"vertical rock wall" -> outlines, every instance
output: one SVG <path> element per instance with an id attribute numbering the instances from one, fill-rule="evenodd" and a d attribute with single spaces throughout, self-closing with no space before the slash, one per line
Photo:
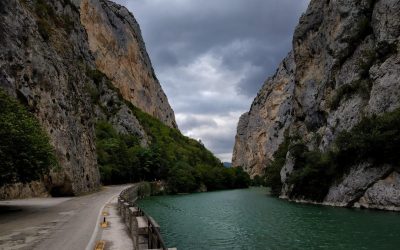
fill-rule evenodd
<path id="1" fill-rule="evenodd" d="M 39 5 L 25 1 L 9 0 L 11 1 L 2 1 L 0 20 L 0 35 L 2 39 L 0 46 L 0 86 L 10 94 L 16 97 L 32 111 L 39 120 L 49 135 L 61 168 L 56 170 L 45 180 L 53 194 L 73 194 L 91 191 L 99 187 L 100 182 L 96 159 L 93 123 L 93 109 L 90 99 L 85 91 L 85 84 L 88 80 L 83 67 L 93 65 L 93 61 L 87 44 L 85 31 L 79 22 L 79 14 L 75 7 L 62 1 L 53 1 L 47 5 L 54 11 L 48 13 L 43 11 Z"/>
<path id="2" fill-rule="evenodd" d="M 176 127 L 174 113 L 155 75 L 144 45 L 139 26 L 132 15 L 126 8 L 105 0 L 10 0 L 0 2 L 0 35 L 2 39 L 0 46 L 0 87 L 9 94 L 19 99 L 38 119 L 49 136 L 60 165 L 41 181 L 26 185 L 18 184 L 1 188 L 0 198 L 26 197 L 40 195 L 45 195 L 46 188 L 53 195 L 74 195 L 95 190 L 100 187 L 100 179 L 96 156 L 95 135 L 95 123 L 99 120 L 107 120 L 121 133 L 135 133 L 141 140 L 142 147 L 148 145 L 149 140 L 143 128 L 121 97 L 152 115 L 171 127 Z M 115 86 L 110 86 L 104 78 L 99 82 L 91 73 L 103 71 Z"/>
<path id="3" fill-rule="evenodd" d="M 81 21 L 87 31 L 90 48 L 95 58 L 96 66 L 110 78 L 114 86 L 118 88 L 124 98 L 139 108 L 160 120 L 170 127 L 177 127 L 174 113 L 168 102 L 168 100 L 159 83 L 156 77 L 141 34 L 140 28 L 134 17 L 126 8 L 107 0 L 81 0 Z"/>
<path id="4" fill-rule="evenodd" d="M 293 88 L 292 103 L 283 102 L 276 98 L 259 98 L 263 96 L 271 96 L 277 86 L 274 79 L 281 74 L 281 65 L 276 75 L 266 82 L 253 103 L 249 112 L 243 116 L 239 123 L 233 159 L 234 166 L 242 165 L 250 174 L 262 173 L 272 159 L 277 147 L 282 141 L 281 135 L 268 140 L 270 136 L 269 128 L 275 121 L 275 112 L 267 108 L 276 106 L 280 110 L 292 110 L 293 112 L 282 113 L 286 122 L 276 133 L 282 135 L 285 129 L 292 135 L 299 136 L 309 149 L 327 150 L 341 131 L 350 129 L 364 117 L 392 111 L 400 106 L 400 52 L 400 0 L 350 0 L 324 1 L 312 0 L 306 12 L 301 18 L 293 37 L 293 53 L 292 69 L 285 78 L 292 79 L 280 88 L 285 89 Z M 390 206 L 399 207 L 400 203 L 396 197 L 398 166 L 377 166 L 373 176 L 369 174 L 370 168 L 354 166 L 351 171 L 332 187 L 325 199 L 326 204 L 350 206 L 363 203 L 363 206 L 383 208 L 392 202 Z M 283 171 L 288 177 L 293 170 L 289 154 Z M 282 178 L 284 185 L 282 196 L 291 197 L 291 187 L 286 185 L 286 178 Z M 357 194 L 351 198 L 346 198 L 351 194 Z M 387 183 L 393 184 L 390 188 Z"/>

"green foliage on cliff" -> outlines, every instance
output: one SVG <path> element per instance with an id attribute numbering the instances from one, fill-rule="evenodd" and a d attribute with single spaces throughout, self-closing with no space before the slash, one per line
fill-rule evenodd
<path id="1" fill-rule="evenodd" d="M 73 31 L 74 27 L 74 20 L 69 16 L 65 14 L 60 15 L 60 13 L 57 13 L 58 6 L 54 6 L 54 2 L 47 0 L 35 0 L 31 2 L 24 0 L 23 3 L 28 5 L 31 10 L 36 14 L 37 18 L 36 23 L 38 27 L 38 31 L 42 37 L 45 41 L 49 41 L 50 38 L 54 31 L 54 27 L 60 28 L 65 30 L 67 35 Z M 78 13 L 80 12 L 75 5 L 69 0 L 63 0 L 62 2 L 63 6 L 69 5 L 71 9 Z"/>
<path id="2" fill-rule="evenodd" d="M 315 151 L 309 151 L 305 145 L 297 144 L 298 150 L 292 155 L 295 159 L 295 169 L 289 178 L 289 184 L 293 184 L 293 188 L 291 195 L 295 197 L 303 197 L 321 202 L 326 195 L 335 177 L 339 175 L 335 158 L 336 154 L 331 151 L 324 153 L 317 150 Z"/>
<path id="3" fill-rule="evenodd" d="M 152 147 L 160 149 L 163 158 L 171 165 L 181 162 L 185 162 L 191 166 L 195 166 L 200 164 L 204 164 L 212 166 L 222 166 L 222 163 L 209 151 L 202 144 L 195 140 L 182 135 L 179 130 L 166 126 L 157 119 L 151 116 L 130 104 L 128 104 L 144 129 L 147 135 L 151 137 Z"/>
<path id="4" fill-rule="evenodd" d="M 16 100 L 0 90 L 0 186 L 6 184 L 18 182 L 26 183 L 38 179 L 49 172 L 50 168 L 57 165 L 52 146 L 50 145 L 48 137 L 41 127 L 38 121 Z"/>
<path id="5" fill-rule="evenodd" d="M 340 133 L 335 141 L 334 146 L 330 151 L 325 152 L 321 152 L 317 150 L 311 151 L 304 145 L 298 144 L 290 147 L 291 152 L 295 159 L 295 169 L 289 179 L 289 184 L 293 184 L 293 189 L 291 193 L 292 197 L 299 197 L 318 201 L 322 201 L 334 181 L 343 176 L 343 174 L 349 171 L 351 166 L 363 162 L 371 162 L 376 168 L 382 164 L 391 164 L 397 167 L 400 163 L 400 109 L 396 109 L 395 111 L 386 113 L 380 116 L 374 116 L 365 118 L 357 125 L 349 131 L 344 131 Z"/>
<path id="6" fill-rule="evenodd" d="M 97 146 L 98 158 L 102 179 L 105 184 L 111 184 L 142 181 L 166 180 L 168 184 L 169 192 L 174 193 L 185 193 L 198 191 L 204 186 L 209 190 L 215 190 L 233 188 L 244 188 L 249 186 L 250 180 L 249 175 L 239 168 L 228 169 L 223 167 L 222 163 L 209 151 L 200 143 L 181 134 L 177 129 L 171 128 L 165 125 L 158 120 L 140 110 L 132 105 L 127 103 L 148 135 L 151 139 L 151 143 L 149 147 L 141 147 L 137 137 L 133 135 L 124 135 L 118 134 L 112 126 L 105 122 L 99 122 L 96 128 Z"/>
<path id="7" fill-rule="evenodd" d="M 129 105 L 140 123 L 151 138 L 151 147 L 158 149 L 161 158 L 164 159 L 168 170 L 167 175 L 162 177 L 168 181 L 170 191 L 174 193 L 181 192 L 193 192 L 200 189 L 203 184 L 209 190 L 215 190 L 235 188 L 245 188 L 249 186 L 250 182 L 249 176 L 240 168 L 224 168 L 220 160 L 217 158 L 199 142 L 188 137 L 182 135 L 179 130 L 166 126 L 158 120 L 137 108 L 132 105 Z"/>
<path id="8" fill-rule="evenodd" d="M 97 122 L 96 131 L 98 162 L 103 183 L 110 184 L 144 181 L 164 180 L 168 183 L 169 193 L 187 193 L 206 189 L 213 190 L 248 187 L 250 183 L 249 175 L 240 168 L 230 169 L 224 168 L 222 163 L 202 144 L 195 140 L 181 134 L 179 130 L 167 126 L 159 120 L 139 109 L 129 102 L 124 100 L 118 89 L 114 87 L 105 74 L 98 70 L 86 69 L 86 75 L 93 81 L 94 85 L 88 85 L 86 89 L 91 97 L 93 104 L 98 105 L 103 110 L 107 117 L 111 117 L 120 108 L 122 103 L 128 106 L 141 125 L 149 139 L 149 146 L 145 147 L 141 146 L 139 138 L 135 135 L 126 135 L 118 134 L 111 124 L 104 121 Z M 103 82 L 109 90 L 115 91 L 119 100 L 111 104 L 107 103 L 107 109 L 99 101 Z M 110 107 L 116 111 L 109 112 Z"/>
<path id="9" fill-rule="evenodd" d="M 178 162 L 169 170 L 167 179 L 168 181 L 169 191 L 172 193 L 189 193 L 204 189 L 203 186 L 208 191 L 220 190 L 224 189 L 245 188 L 249 187 L 251 181 L 249 176 L 241 167 L 233 168 L 225 168 L 218 165 L 213 166 L 203 164 L 195 166 L 191 166 L 182 162 Z"/>
<path id="10" fill-rule="evenodd" d="M 341 100 L 346 100 L 350 98 L 354 95 L 357 94 L 362 98 L 368 100 L 369 98 L 370 92 L 372 85 L 371 81 L 368 79 L 362 79 L 352 82 L 351 84 L 347 84 L 342 86 L 337 89 L 330 103 L 330 107 L 332 110 L 336 110 L 340 105 Z"/>
<path id="11" fill-rule="evenodd" d="M 354 164 L 366 160 L 372 161 L 375 165 L 386 163 L 396 165 L 400 165 L 400 108 L 390 112 L 386 113 L 380 116 L 373 116 L 368 118 L 364 118 L 359 124 L 349 131 L 345 131 L 340 134 L 336 140 L 337 160 L 339 165 L 345 164 L 348 165 Z"/>
<path id="12" fill-rule="evenodd" d="M 286 135 L 283 143 L 279 146 L 278 150 L 274 153 L 274 159 L 269 165 L 266 169 L 265 176 L 266 182 L 266 186 L 270 187 L 271 189 L 271 194 L 277 196 L 279 195 L 282 187 L 280 172 L 285 163 L 287 153 L 289 149 L 289 145 L 290 141 L 289 137 Z"/>
<path id="13" fill-rule="evenodd" d="M 103 121 L 97 123 L 96 129 L 97 151 L 99 167 L 103 183 L 108 184 L 117 184 L 137 181 L 144 177 L 146 171 L 139 163 L 139 157 L 146 154 L 142 151 L 137 138 L 134 136 L 129 135 L 123 136 L 117 133 L 111 125 Z"/>

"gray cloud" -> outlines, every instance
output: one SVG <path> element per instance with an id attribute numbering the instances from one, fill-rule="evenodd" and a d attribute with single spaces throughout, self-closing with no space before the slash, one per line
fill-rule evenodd
<path id="1" fill-rule="evenodd" d="M 249 108 L 252 100 L 266 78 L 274 72 L 278 64 L 290 50 L 292 34 L 301 14 L 305 10 L 310 0 L 169 0 L 118 0 L 115 1 L 128 7 L 138 20 L 157 75 L 178 117 L 178 124 L 184 133 L 201 140 L 216 154 L 226 161 L 232 151 L 236 124 L 240 114 Z M 209 130 L 205 129 L 209 125 Z"/>
<path id="2" fill-rule="evenodd" d="M 193 115 L 187 115 L 189 116 L 184 116 L 180 121 L 179 126 L 180 124 L 180 130 L 184 132 L 186 131 L 190 131 L 193 127 L 202 127 L 215 128 L 219 125 L 213 120 L 209 119 L 201 119 Z"/>

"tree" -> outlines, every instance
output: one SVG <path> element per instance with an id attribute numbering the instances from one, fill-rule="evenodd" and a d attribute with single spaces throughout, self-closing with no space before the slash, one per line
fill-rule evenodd
<path id="1" fill-rule="evenodd" d="M 6 184 L 20 182 L 26 183 L 32 181 L 40 179 L 43 175 L 48 174 L 51 168 L 57 165 L 57 161 L 54 155 L 53 147 L 49 144 L 49 138 L 42 128 L 37 120 L 16 100 L 0 90 L 0 186 Z"/>

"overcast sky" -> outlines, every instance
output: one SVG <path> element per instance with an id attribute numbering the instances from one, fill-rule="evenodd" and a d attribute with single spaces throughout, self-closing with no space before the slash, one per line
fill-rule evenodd
<path id="1" fill-rule="evenodd" d="M 309 0 L 114 0 L 118 3 L 125 5 L 134 15 L 140 24 L 143 36 L 157 76 L 175 112 L 178 125 L 181 131 L 186 135 L 196 139 L 201 139 L 205 145 L 223 161 L 231 161 L 237 123 L 241 114 L 249 110 L 252 101 L 266 78 L 275 72 L 277 66 L 290 50 L 293 31 L 302 13 L 306 10 Z"/>

